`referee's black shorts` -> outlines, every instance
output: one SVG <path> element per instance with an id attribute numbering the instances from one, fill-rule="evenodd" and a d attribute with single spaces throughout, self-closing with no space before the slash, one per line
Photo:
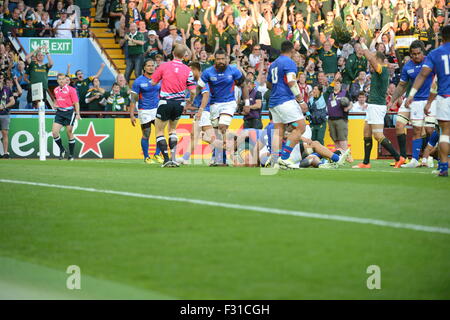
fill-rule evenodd
<path id="1" fill-rule="evenodd" d="M 56 112 L 54 122 L 62 125 L 63 126 L 73 126 L 75 121 L 75 114 L 74 109 L 69 110 L 65 111 L 62 111 L 58 109 Z"/>
<path id="2" fill-rule="evenodd" d="M 183 100 L 165 100 L 163 99 L 159 101 L 158 109 L 157 110 L 156 117 L 162 121 L 174 121 L 179 119 L 183 112 L 184 108 L 185 107 L 181 104 L 185 102 Z"/>

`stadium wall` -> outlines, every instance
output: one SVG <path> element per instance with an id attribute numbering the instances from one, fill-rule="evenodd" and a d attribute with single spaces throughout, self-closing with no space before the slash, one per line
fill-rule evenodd
<path id="1" fill-rule="evenodd" d="M 133 127 L 128 118 L 104 119 L 85 118 L 77 122 L 74 129 L 76 139 L 75 156 L 79 158 L 142 159 L 142 151 L 140 146 L 141 132 L 139 124 Z M 9 133 L 10 143 L 10 153 L 13 158 L 39 158 L 39 152 L 38 121 L 37 117 L 22 117 L 12 116 Z M 363 117 L 357 117 L 349 120 L 349 143 L 354 159 L 362 159 L 364 154 L 363 145 L 363 131 L 364 121 Z M 192 127 L 193 119 L 184 115 L 180 120 L 177 129 L 179 144 L 177 152 L 181 155 L 190 148 L 190 134 Z M 46 120 L 47 144 L 47 157 L 56 159 L 59 155 L 59 150 L 51 135 L 53 116 L 48 116 Z M 192 158 L 209 160 L 212 151 L 207 144 L 200 144 L 195 149 Z M 242 130 L 243 124 L 242 117 L 233 119 L 230 129 L 238 133 Z M 152 128 L 149 150 L 152 154 L 156 148 L 154 129 Z M 327 130 L 325 138 L 325 145 L 331 149 L 335 148 Z M 370 158 L 376 159 L 378 154 L 378 144 L 374 139 L 374 147 Z M 61 136 L 64 145 L 67 146 L 67 136 L 63 129 Z M 270 119 L 263 119 L 264 127 Z"/>

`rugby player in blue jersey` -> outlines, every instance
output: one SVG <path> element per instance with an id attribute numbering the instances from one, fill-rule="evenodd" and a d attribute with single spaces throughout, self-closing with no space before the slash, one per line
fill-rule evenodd
<path id="1" fill-rule="evenodd" d="M 408 107 L 412 102 L 414 97 L 424 84 L 429 75 L 433 72 L 437 75 L 438 90 L 436 100 L 436 117 L 439 123 L 441 130 L 441 134 L 439 140 L 439 164 L 438 166 L 439 172 L 438 176 L 444 177 L 448 177 L 448 158 L 450 139 L 450 25 L 446 25 L 442 30 L 443 44 L 429 53 L 422 67 L 421 73 L 417 76 L 406 103 Z M 427 116 L 430 112 L 431 104 L 427 103 L 424 111 Z"/>
<path id="2" fill-rule="evenodd" d="M 284 41 L 281 46 L 281 54 L 269 67 L 266 85 L 271 90 L 269 106 L 274 125 L 274 133 L 272 143 L 272 152 L 271 159 L 273 167 L 277 164 L 282 168 L 288 168 L 295 166 L 289 159 L 291 153 L 305 131 L 306 125 L 300 105 L 307 111 L 307 107 L 304 102 L 296 80 L 297 68 L 296 64 L 291 58 L 294 51 L 294 45 L 289 41 Z M 283 136 L 285 131 L 285 127 L 290 124 L 295 127 L 288 136 L 285 144 L 281 150 Z"/>
<path id="3" fill-rule="evenodd" d="M 227 132 L 232 120 L 232 118 L 237 108 L 237 104 L 234 89 L 235 85 L 241 86 L 242 94 L 246 106 L 250 105 L 248 89 L 244 84 L 245 77 L 237 67 L 228 64 L 228 58 L 226 52 L 222 49 L 215 51 L 215 65 L 204 70 L 198 82 L 198 92 L 208 84 L 210 89 L 210 114 L 212 126 L 218 129 L 218 140 L 224 141 L 227 154 L 226 164 L 231 165 L 233 162 L 231 157 L 234 153 L 234 136 L 227 141 Z"/>
<path id="4" fill-rule="evenodd" d="M 412 158 L 410 162 L 400 167 L 415 168 L 420 166 L 419 157 L 423 142 L 422 135 L 423 126 L 426 126 L 427 133 L 430 135 L 433 133 L 435 125 L 435 106 L 434 102 L 430 116 L 425 116 L 424 109 L 430 94 L 430 90 L 433 80 L 434 74 L 430 73 L 427 77 L 423 85 L 414 96 L 414 99 L 409 108 L 404 105 L 399 109 L 396 123 L 397 137 L 401 155 L 406 158 L 406 141 L 405 126 L 410 120 L 413 127 Z M 417 76 L 420 72 L 425 61 L 425 47 L 423 41 L 417 40 L 410 45 L 410 52 L 411 60 L 405 64 L 402 70 L 400 81 L 394 93 L 390 103 L 386 106 L 389 108 L 406 92 L 408 86 L 412 85 Z"/>
<path id="5" fill-rule="evenodd" d="M 138 110 L 138 119 L 139 117 L 142 132 L 141 145 L 145 163 L 152 163 L 148 153 L 149 145 L 149 141 L 151 130 L 151 124 L 154 124 L 159 101 L 160 84 L 152 85 L 151 81 L 152 81 L 151 77 L 154 71 L 156 65 L 154 61 L 149 59 L 144 62 L 143 69 L 143 74 L 136 79 L 133 84 L 130 97 L 130 119 L 133 126 L 136 126 L 136 120 L 134 115 L 136 104 L 137 102 Z"/>
<path id="6" fill-rule="evenodd" d="M 191 154 L 196 146 L 200 137 L 208 144 L 212 144 L 216 140 L 210 118 L 210 91 L 209 86 L 207 83 L 195 98 L 192 106 L 198 109 L 194 119 L 191 137 L 191 147 L 190 151 L 185 152 L 182 159 L 177 160 L 177 162 L 185 164 L 190 158 Z M 189 65 L 193 74 L 195 82 L 197 83 L 201 75 L 201 65 L 197 62 L 191 62 Z M 222 147 L 222 142 L 217 141 Z M 222 151 L 221 147 L 219 151 Z"/>

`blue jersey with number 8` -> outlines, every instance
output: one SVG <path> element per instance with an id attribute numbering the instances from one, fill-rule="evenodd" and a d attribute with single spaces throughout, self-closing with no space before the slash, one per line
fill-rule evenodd
<path id="1" fill-rule="evenodd" d="M 270 66 L 268 72 L 267 81 L 272 83 L 272 87 L 270 95 L 270 100 L 269 107 L 271 108 L 284 103 L 285 102 L 296 99 L 288 85 L 287 76 L 288 73 L 297 73 L 297 67 L 294 61 L 288 57 L 281 55 Z"/>
<path id="2" fill-rule="evenodd" d="M 427 57 L 423 66 L 429 68 L 437 75 L 438 81 L 438 94 L 441 96 L 450 97 L 450 43 L 446 43 L 437 48 L 430 52 Z"/>

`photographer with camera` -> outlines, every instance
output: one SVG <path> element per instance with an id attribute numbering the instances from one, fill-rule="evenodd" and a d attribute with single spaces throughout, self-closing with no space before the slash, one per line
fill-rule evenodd
<path id="1" fill-rule="evenodd" d="M 323 95 L 327 105 L 328 117 L 329 115 L 328 122 L 330 135 L 335 144 L 335 147 L 344 150 L 348 150 L 348 112 L 353 107 L 347 96 L 347 90 L 342 88 L 342 78 L 338 72 L 333 81 Z"/>

